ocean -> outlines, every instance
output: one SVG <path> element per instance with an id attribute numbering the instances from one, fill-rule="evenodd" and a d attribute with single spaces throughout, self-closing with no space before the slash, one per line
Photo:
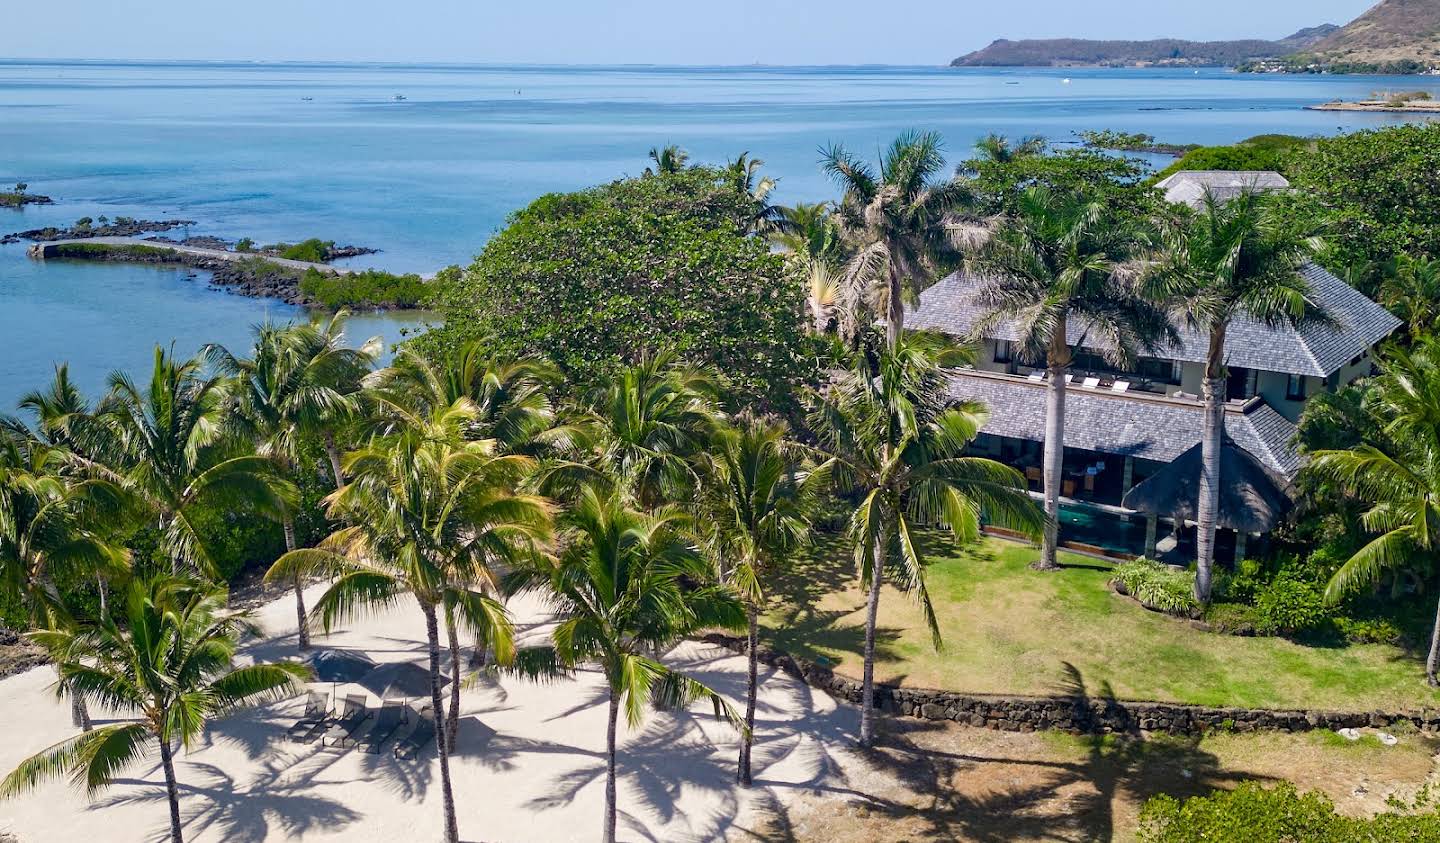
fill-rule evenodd
<path id="1" fill-rule="evenodd" d="M 186 233 L 271 242 L 316 236 L 383 250 L 350 263 L 419 273 L 470 260 L 511 212 L 544 192 L 575 189 L 644 171 L 649 148 L 678 143 L 697 161 L 721 162 L 744 151 L 764 160 L 784 203 L 832 198 L 835 192 L 816 164 L 821 146 L 839 142 L 872 156 L 900 131 L 911 128 L 940 130 L 955 162 L 984 134 L 1040 135 L 1062 145 L 1086 128 L 1144 132 L 1170 142 L 1223 143 L 1266 132 L 1325 134 L 1384 125 L 1408 118 L 1386 115 L 1305 111 L 1302 106 L 1389 89 L 1440 91 L 1440 82 L 1424 78 L 1241 75 L 1221 70 L 967 69 L 892 67 L 823 68 L 513 67 L 439 65 L 32 62 L 0 62 L 0 186 L 22 181 L 57 204 L 0 211 L 0 233 L 69 222 L 83 216 L 181 217 L 197 221 Z M 111 369 L 144 372 L 157 342 L 187 355 L 210 340 L 243 349 L 254 323 L 305 318 L 302 309 L 207 289 L 204 273 L 136 266 L 30 261 L 20 244 L 0 246 L 0 412 L 8 411 L 20 395 L 49 381 L 54 364 L 67 360 L 80 385 L 96 393 Z M 392 343 L 424 325 L 424 314 L 361 314 L 348 331 L 358 341 L 375 334 Z"/>

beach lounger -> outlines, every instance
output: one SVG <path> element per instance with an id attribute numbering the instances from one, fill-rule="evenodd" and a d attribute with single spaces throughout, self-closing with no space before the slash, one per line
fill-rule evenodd
<path id="1" fill-rule="evenodd" d="M 286 732 L 286 738 L 291 741 L 308 742 L 318 735 L 320 730 L 326 727 L 332 713 L 328 703 L 328 694 L 314 690 L 308 692 L 305 710 L 300 720 L 290 726 Z"/>
<path id="2" fill-rule="evenodd" d="M 1099 377 L 1087 377 L 1081 384 L 1083 388 L 1090 389 L 1098 388 L 1100 381 Z"/>
<path id="3" fill-rule="evenodd" d="M 343 714 L 337 719 L 333 721 L 323 740 L 324 745 L 344 748 L 355 744 L 354 736 L 373 714 L 367 707 L 365 697 L 360 695 L 349 695 L 345 698 Z"/>
<path id="4" fill-rule="evenodd" d="M 1034 370 L 1027 376 L 1027 380 L 1032 381 L 1043 381 L 1047 374 L 1042 370 Z"/>
<path id="5" fill-rule="evenodd" d="M 382 747 L 408 719 L 408 707 L 399 702 L 387 702 L 382 704 L 380 712 L 376 717 L 374 726 L 359 743 L 363 751 L 370 754 L 379 754 Z"/>
<path id="6" fill-rule="evenodd" d="M 1131 386 L 1131 383 L 1127 381 L 1115 381 L 1111 387 L 1111 391 L 1115 393 L 1127 393 Z"/>
<path id="7" fill-rule="evenodd" d="M 393 751 L 395 758 L 402 760 L 408 760 L 414 758 L 426 748 L 435 744 L 436 725 L 430 708 L 426 707 L 418 715 L 415 727 L 409 735 L 397 742 Z"/>

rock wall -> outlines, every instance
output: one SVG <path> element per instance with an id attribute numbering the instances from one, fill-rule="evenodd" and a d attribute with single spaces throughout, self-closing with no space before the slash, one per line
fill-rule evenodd
<path id="1" fill-rule="evenodd" d="M 1384 728 L 1406 723 L 1429 730 L 1440 729 L 1440 710 L 1402 713 L 1225 708 L 1105 699 L 1081 694 L 1041 697 L 968 694 L 942 690 L 916 689 L 880 684 L 875 687 L 876 708 L 889 713 L 931 720 L 949 720 L 975 727 L 1017 732 L 1052 729 L 1085 734 L 1162 732 L 1178 735 L 1199 735 L 1211 730 L 1304 732 L 1309 730 L 1371 727 Z M 846 702 L 858 704 L 861 699 L 861 682 L 788 654 L 761 648 L 758 659 Z M 745 652 L 745 639 L 712 633 L 701 640 L 741 653 Z"/>

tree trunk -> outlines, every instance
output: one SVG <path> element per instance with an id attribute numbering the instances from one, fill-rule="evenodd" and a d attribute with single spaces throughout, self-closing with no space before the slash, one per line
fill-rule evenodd
<path id="1" fill-rule="evenodd" d="M 611 681 L 607 735 L 607 774 L 605 794 L 605 811 L 603 835 L 603 843 L 615 843 L 616 838 L 617 816 L 616 748 L 617 740 L 617 726 L 620 702 L 620 697 Z"/>
<path id="2" fill-rule="evenodd" d="M 83 698 L 71 689 L 67 689 L 71 705 L 72 724 L 84 732 L 93 731 L 93 724 L 88 712 L 88 708 Z"/>
<path id="3" fill-rule="evenodd" d="M 884 552 L 887 537 L 883 526 L 878 538 L 868 587 L 864 649 L 860 732 L 858 744 L 862 749 L 872 747 L 874 739 L 874 675 L 875 641 L 879 599 L 883 577 Z"/>
<path id="4" fill-rule="evenodd" d="M 339 449 L 336 444 L 333 431 L 326 429 L 323 434 L 324 446 L 331 466 L 333 477 L 338 488 L 344 485 L 344 480 Z"/>
<path id="5" fill-rule="evenodd" d="M 445 730 L 449 752 L 453 754 L 455 750 L 459 725 L 459 714 L 461 691 L 460 687 L 462 670 L 460 664 L 461 654 L 456 627 L 452 610 L 447 610 L 446 621 L 450 654 L 450 664 L 452 672 L 450 687 L 450 706 L 446 717 Z"/>
<path id="6" fill-rule="evenodd" d="M 440 647 L 436 606 L 422 603 L 426 621 L 431 679 L 431 697 L 432 715 L 436 720 L 435 738 L 440 764 L 443 806 L 445 821 L 445 843 L 459 843 L 458 826 L 450 772 L 448 743 L 442 718 L 444 710 L 440 680 Z"/>
<path id="7" fill-rule="evenodd" d="M 293 580 L 292 585 L 296 600 L 297 632 L 298 648 L 302 651 L 310 650 L 311 644 L 307 614 L 303 592 L 303 579 L 298 573 Z M 292 516 L 287 512 L 282 515 L 282 523 L 286 548 L 287 552 L 293 552 L 297 545 L 293 520 Z"/>
<path id="8" fill-rule="evenodd" d="M 166 778 L 166 782 L 170 813 L 172 843 L 183 843 L 183 834 L 180 813 L 177 781 L 170 743 L 167 738 L 161 737 L 159 739 L 163 770 Z"/>
<path id="9" fill-rule="evenodd" d="M 1066 320 L 1061 318 L 1054 329 L 1048 354 L 1048 374 L 1043 476 L 1045 524 L 1040 558 L 1034 567 L 1040 570 L 1058 570 L 1059 499 L 1061 495 L 1063 479 L 1064 437 L 1067 387 L 1066 378 L 1069 369 L 1070 355 L 1066 337 Z"/>
<path id="10" fill-rule="evenodd" d="M 1432 640 L 1427 660 L 1426 672 L 1429 685 L 1433 687 L 1440 687 L 1440 602 L 1437 602 L 1437 612 L 1435 624 L 1432 634 Z"/>
<path id="11" fill-rule="evenodd" d="M 740 784 L 749 787 L 752 783 L 752 768 L 751 760 L 758 686 L 758 607 L 752 603 L 748 607 L 747 655 L 748 659 L 748 688 L 745 718 L 745 730 L 742 734 L 737 779 Z"/>
<path id="12" fill-rule="evenodd" d="M 1226 389 L 1223 360 L 1226 327 L 1222 324 L 1212 328 L 1207 358 L 1207 366 L 1203 383 L 1202 461 L 1199 478 L 1196 520 L 1197 569 L 1194 592 L 1196 598 L 1203 606 L 1210 602 L 1213 577 L 1215 542 L 1221 484 L 1220 465 L 1223 431 L 1223 418 Z"/>
<path id="13" fill-rule="evenodd" d="M 99 615 L 102 620 L 108 618 L 108 594 L 107 585 L 103 576 L 97 573 L 96 577 L 99 606 Z"/>
<path id="14" fill-rule="evenodd" d="M 886 333 L 887 347 L 892 350 L 897 347 L 902 334 L 904 317 L 902 280 L 892 264 L 888 272 L 889 283 L 887 293 Z"/>

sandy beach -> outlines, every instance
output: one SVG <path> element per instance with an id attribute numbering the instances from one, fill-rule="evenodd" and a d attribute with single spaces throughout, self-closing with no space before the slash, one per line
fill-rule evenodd
<path id="1" fill-rule="evenodd" d="M 413 761 L 397 761 L 387 749 L 378 756 L 286 742 L 282 735 L 303 709 L 302 697 L 244 711 L 215 724 L 202 743 L 179 756 L 177 767 L 187 841 L 428 841 L 442 837 L 437 761 L 433 747 Z M 762 672 L 755 752 L 757 786 L 747 792 L 734 784 L 737 735 L 701 706 L 691 713 L 655 713 L 639 731 L 624 729 L 620 761 L 620 838 L 641 841 L 698 841 L 748 837 L 776 800 L 787 801 L 820 785 L 839 768 L 838 755 L 854 733 L 859 714 L 784 674 Z M 603 803 L 606 696 L 600 676 L 590 670 L 570 679 L 543 685 L 514 680 L 490 681 L 464 693 L 459 750 L 451 762 L 462 838 L 469 841 L 589 841 L 600 837 Z M 0 828 L 22 841 L 159 841 L 169 838 L 164 786 L 157 757 L 141 762 L 93 800 L 61 781 L 19 799 L 0 802 Z M 0 768 L 7 772 L 28 755 L 73 734 L 68 704 L 54 698 L 52 668 L 43 667 L 0 681 L 0 718 L 7 736 L 0 744 Z M 378 661 L 425 661 L 423 616 L 408 605 L 363 619 L 316 642 L 319 647 L 361 650 Z M 745 660 L 716 648 L 686 642 L 667 657 L 740 703 L 743 699 Z M 268 636 L 245 649 L 248 658 L 274 659 L 294 656 L 293 603 L 281 598 L 256 613 Z M 545 611 L 533 598 L 511 603 L 517 625 L 531 641 L 547 632 Z M 339 694 L 363 692 L 358 686 L 339 685 Z"/>

